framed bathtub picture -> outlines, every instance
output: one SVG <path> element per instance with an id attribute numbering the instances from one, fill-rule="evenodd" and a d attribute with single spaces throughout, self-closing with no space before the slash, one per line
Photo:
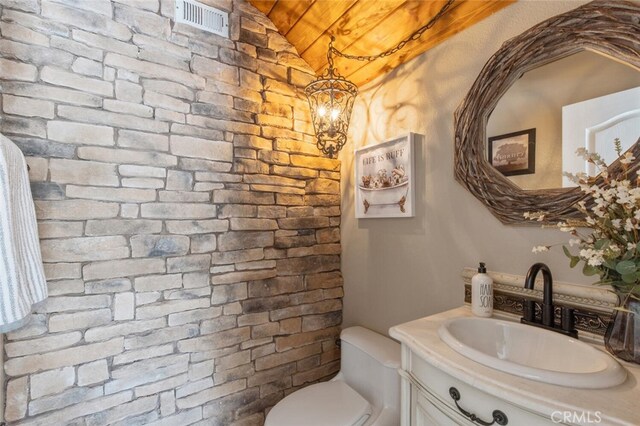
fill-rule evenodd
<path id="1" fill-rule="evenodd" d="M 414 142 L 416 136 L 413 132 L 403 136 L 376 145 L 360 148 L 355 151 L 355 213 L 357 218 L 388 218 L 411 217 L 415 216 Z"/>

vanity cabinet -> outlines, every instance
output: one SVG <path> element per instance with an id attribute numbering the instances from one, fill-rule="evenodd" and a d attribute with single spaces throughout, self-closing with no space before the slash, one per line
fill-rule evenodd
<path id="1" fill-rule="evenodd" d="M 402 368 L 400 372 L 402 379 L 402 426 L 419 426 L 480 425 L 487 424 L 516 426 L 521 425 L 533 426 L 559 424 L 551 421 L 549 417 L 538 414 L 521 407 L 514 405 L 467 384 L 443 372 L 420 357 L 403 344 L 402 349 Z"/>
<path id="2" fill-rule="evenodd" d="M 602 380 L 611 378 L 606 375 L 589 375 L 596 388 L 555 385 L 492 368 L 457 352 L 444 339 L 450 331 L 459 327 L 486 343 L 485 350 L 495 347 L 496 341 L 492 341 L 491 327 L 499 322 L 510 331 L 510 339 L 520 338 L 505 348 L 512 350 L 522 349 L 518 359 L 529 358 L 542 348 L 541 356 L 552 356 L 549 361 L 564 357 L 570 360 L 569 368 L 576 369 L 579 363 L 570 359 L 585 360 L 586 354 L 570 351 L 550 353 L 536 333 L 527 333 L 528 328 L 508 326 L 510 317 L 492 320 L 474 319 L 468 305 L 391 327 L 389 334 L 401 343 L 401 366 L 398 370 L 401 378 L 401 426 L 495 425 L 526 426 L 565 424 L 586 426 L 597 424 L 612 426 L 638 426 L 638 402 L 640 398 L 640 367 L 629 364 L 619 366 L 625 374 L 623 382 L 609 386 L 596 387 Z M 597 359 L 600 349 L 588 345 L 578 347 Z M 584 376 L 569 376 L 569 380 L 586 380 Z M 475 321 L 490 322 L 479 327 Z M 502 359 L 501 352 L 494 356 Z M 559 374 L 564 370 L 552 369 Z M 601 368 L 598 372 L 609 371 Z M 619 369 L 613 367 L 614 374 Z"/>

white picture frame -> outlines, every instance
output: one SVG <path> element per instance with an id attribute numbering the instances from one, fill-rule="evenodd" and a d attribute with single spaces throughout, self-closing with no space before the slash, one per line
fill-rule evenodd
<path id="1" fill-rule="evenodd" d="M 355 164 L 355 216 L 360 219 L 371 218 L 392 218 L 415 217 L 415 184 L 414 147 L 416 136 L 415 132 L 404 135 L 379 144 L 356 149 L 354 154 Z"/>

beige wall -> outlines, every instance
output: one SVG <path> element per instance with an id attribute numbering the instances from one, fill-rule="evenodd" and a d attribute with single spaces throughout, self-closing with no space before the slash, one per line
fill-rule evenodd
<path id="1" fill-rule="evenodd" d="M 554 230 L 502 225 L 483 205 L 454 180 L 453 169 L 454 154 L 453 113 L 464 97 L 484 64 L 503 42 L 547 18 L 579 6 L 582 1 L 522 1 L 508 7 L 362 89 L 353 113 L 350 142 L 342 154 L 343 166 L 342 242 L 343 246 L 342 269 L 345 280 L 344 326 L 359 324 L 386 333 L 390 326 L 461 305 L 463 301 L 463 286 L 460 274 L 463 267 L 476 265 L 478 261 L 486 261 L 489 269 L 523 275 L 535 261 L 547 262 L 557 280 L 582 283 L 591 282 L 575 270 L 571 270 L 561 250 L 536 256 L 530 251 L 533 245 L 566 242 L 566 235 Z M 426 135 L 416 148 L 416 217 L 407 219 L 354 219 L 353 149 L 381 142 L 409 131 Z"/>

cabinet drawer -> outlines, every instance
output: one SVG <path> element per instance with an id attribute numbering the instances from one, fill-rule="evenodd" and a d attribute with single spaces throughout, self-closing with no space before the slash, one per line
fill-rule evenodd
<path id="1" fill-rule="evenodd" d="M 532 412 L 507 402 L 475 388 L 441 371 L 411 352 L 409 360 L 408 371 L 412 379 L 419 387 L 423 387 L 426 392 L 446 406 L 449 410 L 462 414 L 450 392 L 451 387 L 456 389 L 459 398 L 457 402 L 460 408 L 486 422 L 492 423 L 494 410 L 499 410 L 506 415 L 509 425 L 524 425 L 531 426 L 556 424 L 549 418 Z"/>

